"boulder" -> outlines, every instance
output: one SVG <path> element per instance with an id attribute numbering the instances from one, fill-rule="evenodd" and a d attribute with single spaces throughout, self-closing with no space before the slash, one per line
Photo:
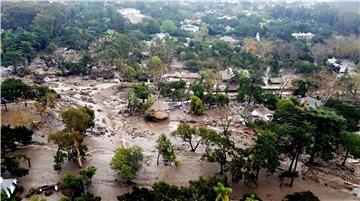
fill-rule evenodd
<path id="1" fill-rule="evenodd" d="M 169 115 L 168 114 L 167 112 L 161 111 L 150 110 L 145 113 L 145 119 L 151 121 L 159 121 L 167 119 Z"/>

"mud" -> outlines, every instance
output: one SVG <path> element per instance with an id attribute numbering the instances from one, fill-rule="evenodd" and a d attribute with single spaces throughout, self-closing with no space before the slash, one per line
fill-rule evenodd
<path id="1" fill-rule="evenodd" d="M 134 182 L 137 186 L 148 187 L 158 181 L 164 181 L 176 185 L 188 185 L 189 180 L 195 180 L 202 176 L 206 177 L 215 175 L 220 169 L 217 164 L 200 161 L 201 156 L 205 149 L 203 145 L 199 146 L 195 153 L 189 151 L 189 145 L 178 138 L 171 135 L 171 132 L 175 130 L 180 121 L 187 121 L 197 124 L 204 124 L 221 132 L 221 128 L 217 122 L 219 111 L 213 109 L 207 110 L 205 116 L 194 116 L 187 113 L 186 107 L 170 111 L 168 120 L 156 123 L 152 122 L 145 122 L 142 116 L 130 116 L 126 114 L 126 103 L 124 99 L 124 95 L 128 89 L 115 80 L 105 82 L 99 82 L 91 80 L 82 80 L 78 77 L 64 78 L 61 83 L 46 83 L 61 94 L 62 99 L 58 104 L 54 111 L 46 121 L 43 127 L 35 132 L 33 139 L 38 142 L 17 151 L 27 155 L 31 158 L 32 165 L 29 174 L 19 179 L 19 185 L 23 186 L 26 193 L 32 187 L 57 183 L 65 171 L 78 172 L 78 168 L 75 163 L 65 161 L 63 169 L 59 173 L 53 170 L 53 157 L 55 153 L 56 146 L 47 142 L 47 133 L 63 128 L 58 112 L 67 107 L 78 105 L 91 107 L 95 112 L 95 128 L 89 131 L 85 139 L 85 143 L 88 147 L 89 155 L 83 165 L 90 165 L 97 168 L 90 191 L 104 200 L 116 200 L 116 196 L 132 190 L 132 186 L 125 183 L 117 178 L 117 173 L 111 169 L 109 165 L 115 149 L 119 147 L 136 145 L 142 148 L 148 160 L 146 165 L 139 171 Z M 241 183 L 233 184 L 234 191 L 231 195 L 232 199 L 239 200 L 243 193 L 255 193 L 265 200 L 280 200 L 287 194 L 300 191 L 310 190 L 322 200 L 336 201 L 341 200 L 359 200 L 353 195 L 350 189 L 340 184 L 345 181 L 340 178 L 318 173 L 312 174 L 322 179 L 316 180 L 305 176 L 309 173 L 305 171 L 296 179 L 292 188 L 280 183 L 286 183 L 280 180 L 277 174 L 271 175 L 261 171 L 259 186 L 251 188 Z M 169 136 L 176 149 L 177 158 L 180 162 L 179 166 L 166 166 L 162 164 L 156 165 L 156 141 L 158 136 L 163 133 Z M 252 131 L 239 123 L 239 111 L 243 108 L 239 105 L 231 104 L 231 110 L 234 117 L 230 128 L 231 138 L 235 140 L 237 146 L 246 147 L 250 146 L 253 142 L 255 135 Z M 47 200 L 57 200 L 62 195 L 58 193 L 47 198 Z M 282 165 L 286 168 L 287 161 Z"/>

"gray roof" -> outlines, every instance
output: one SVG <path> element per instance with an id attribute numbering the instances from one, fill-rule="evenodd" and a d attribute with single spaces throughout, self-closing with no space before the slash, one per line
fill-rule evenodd
<path id="1" fill-rule="evenodd" d="M 321 101 L 311 97 L 305 97 L 300 99 L 300 104 L 302 105 L 307 104 L 308 106 L 308 107 L 312 108 L 316 108 L 323 105 L 323 103 Z"/>

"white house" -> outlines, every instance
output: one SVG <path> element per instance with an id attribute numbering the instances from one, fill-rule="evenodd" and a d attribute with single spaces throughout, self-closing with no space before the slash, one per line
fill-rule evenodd
<path id="1" fill-rule="evenodd" d="M 314 36 L 315 35 L 309 32 L 307 33 L 299 32 L 297 33 L 292 33 L 292 36 L 296 38 L 296 39 L 300 39 L 311 40 Z"/>

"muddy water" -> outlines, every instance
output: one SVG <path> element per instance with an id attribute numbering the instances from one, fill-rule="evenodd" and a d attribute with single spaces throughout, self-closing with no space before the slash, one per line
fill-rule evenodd
<path id="1" fill-rule="evenodd" d="M 88 105 L 94 109 L 96 117 L 95 127 L 101 126 L 106 128 L 104 134 L 99 136 L 89 135 L 85 138 L 85 143 L 89 149 L 89 156 L 83 165 L 92 165 L 97 168 L 90 191 L 104 200 L 116 200 L 116 196 L 120 195 L 131 190 L 132 187 L 117 179 L 117 173 L 111 169 L 109 165 L 115 149 L 119 147 L 136 145 L 142 148 L 147 158 L 147 164 L 138 173 L 138 177 L 134 181 L 136 185 L 147 187 L 158 181 L 164 181 L 176 185 L 187 185 L 189 180 L 195 180 L 201 176 L 213 176 L 220 168 L 215 164 L 202 161 L 200 159 L 205 147 L 201 145 L 195 153 L 189 151 L 189 145 L 170 134 L 175 130 L 180 120 L 191 120 L 196 122 L 209 121 L 217 114 L 208 113 L 205 117 L 194 117 L 181 110 L 170 111 L 169 120 L 159 123 L 145 122 L 142 117 L 133 116 L 129 117 L 124 114 L 125 102 L 122 97 L 126 90 L 118 91 L 118 83 L 99 83 L 91 87 L 88 82 L 81 82 L 75 78 L 61 83 L 57 83 L 55 88 L 66 101 L 61 103 L 62 107 L 74 105 Z M 46 137 L 48 132 L 62 128 L 61 121 L 53 116 L 45 126 L 34 134 L 34 139 L 45 144 L 43 145 L 33 145 L 18 151 L 31 157 L 32 166 L 28 175 L 19 179 L 19 185 L 23 186 L 26 192 L 32 187 L 57 183 L 65 171 L 78 172 L 78 168 L 74 163 L 66 162 L 60 174 L 53 170 L 53 157 L 57 146 L 47 143 Z M 243 193 L 248 192 L 257 194 L 265 200 L 281 200 L 285 195 L 296 191 L 311 190 L 322 200 L 356 200 L 356 197 L 347 192 L 340 191 L 301 177 L 296 180 L 293 188 L 280 186 L 281 180 L 275 175 L 269 176 L 262 172 L 259 183 L 256 188 L 249 188 L 242 184 L 234 184 L 232 198 L 238 200 Z M 172 166 L 156 165 L 156 141 L 158 136 L 163 133 L 169 136 L 176 149 L 177 158 L 181 163 L 179 167 Z M 251 135 L 246 131 L 239 128 L 241 132 L 235 132 L 232 137 L 241 146 L 248 146 L 251 142 Z M 93 98 L 93 103 L 84 101 L 82 96 L 78 95 L 79 91 L 91 88 L 88 97 Z M 60 195 L 53 195 L 46 200 L 57 200 Z M 79 86 L 72 85 L 73 81 L 80 82 Z"/>

